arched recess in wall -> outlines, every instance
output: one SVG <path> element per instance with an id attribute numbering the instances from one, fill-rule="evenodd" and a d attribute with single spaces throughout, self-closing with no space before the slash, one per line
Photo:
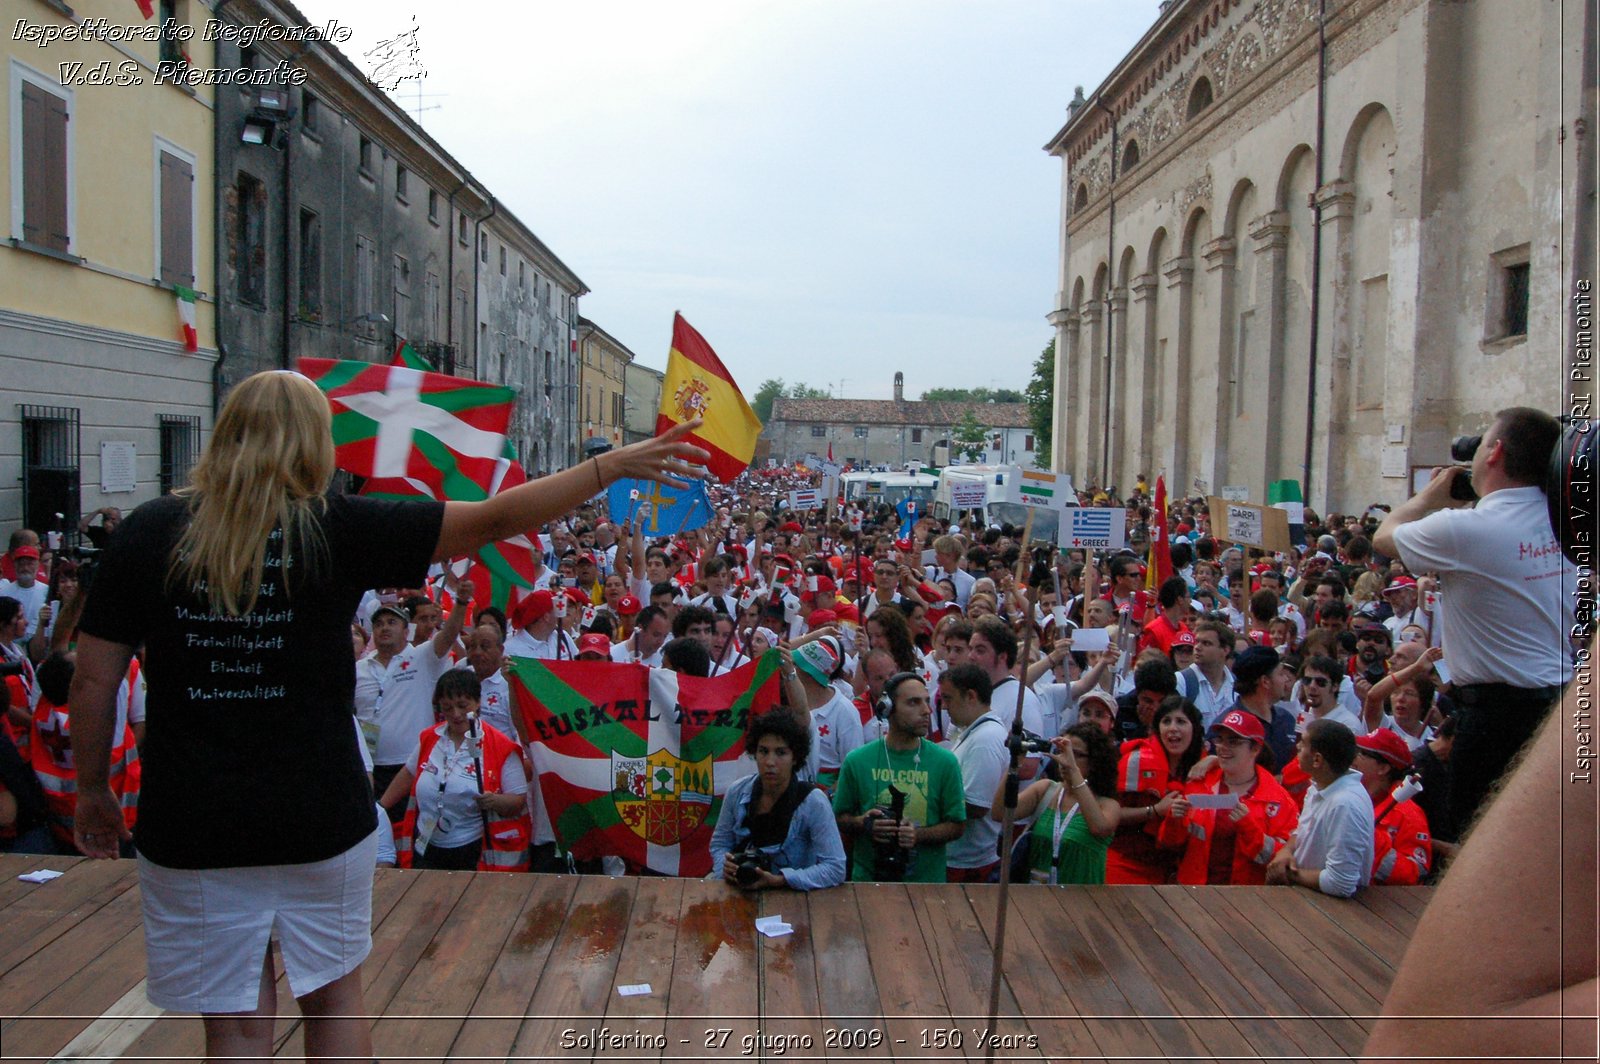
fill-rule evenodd
<path id="1" fill-rule="evenodd" d="M 1202 74 L 1195 79 L 1188 97 L 1186 108 L 1186 118 L 1191 120 L 1197 117 L 1212 105 L 1214 98 L 1214 92 L 1211 80 L 1208 76 Z"/>
<path id="2" fill-rule="evenodd" d="M 1387 393 L 1389 293 L 1396 139 L 1393 121 L 1388 110 L 1376 102 L 1360 110 L 1348 133 L 1341 154 L 1340 175 L 1350 183 L 1355 199 L 1350 230 L 1347 335 L 1341 338 L 1350 354 L 1350 379 L 1343 391 L 1349 398 L 1348 412 L 1351 417 L 1374 411 L 1381 415 Z M 1359 435 L 1362 429 L 1352 424 L 1352 435 Z"/>
<path id="3" fill-rule="evenodd" d="M 1123 150 L 1119 175 L 1127 173 L 1139 165 L 1141 157 L 1140 148 L 1137 139 L 1130 138 Z"/>
<path id="4" fill-rule="evenodd" d="M 1087 183 L 1086 181 L 1080 181 L 1075 192 L 1073 201 L 1074 211 L 1082 210 L 1087 206 L 1089 198 Z"/>
<path id="5" fill-rule="evenodd" d="M 1173 472 L 1168 487 L 1190 493 L 1198 489 L 1195 479 L 1206 480 L 1205 490 L 1216 488 L 1204 471 L 1204 453 L 1210 450 L 1214 405 L 1206 401 L 1217 393 L 1217 372 L 1215 340 L 1218 330 L 1218 276 L 1207 270 L 1202 251 L 1214 237 L 1211 212 L 1207 204 L 1196 204 L 1186 220 L 1179 252 L 1190 266 L 1186 292 L 1179 291 L 1187 301 L 1187 309 L 1179 307 L 1184 331 L 1178 339 L 1179 358 L 1174 379 L 1177 417 Z"/>
<path id="6" fill-rule="evenodd" d="M 1245 177 L 1236 182 L 1227 202 L 1221 234 L 1231 242 L 1233 261 L 1220 272 L 1223 294 L 1218 340 L 1219 382 L 1216 420 L 1218 441 L 1224 460 L 1218 462 L 1218 475 L 1224 484 L 1249 485 L 1253 498 L 1264 497 L 1264 460 L 1267 420 L 1276 416 L 1262 401 L 1268 381 L 1263 322 L 1268 316 L 1257 303 L 1264 298 L 1259 281 L 1261 262 L 1250 234 L 1250 222 L 1262 212 L 1256 183 Z"/>
<path id="7" fill-rule="evenodd" d="M 1095 268 L 1091 289 L 1090 319 L 1092 323 L 1081 361 L 1084 367 L 1082 381 L 1084 386 L 1083 423 L 1085 432 L 1084 471 L 1092 481 L 1098 482 L 1102 462 L 1104 401 L 1106 393 L 1105 369 L 1106 329 L 1109 325 L 1106 299 L 1111 278 L 1108 264 L 1103 259 Z"/>
<path id="8" fill-rule="evenodd" d="M 1268 353 L 1271 407 L 1279 413 L 1270 430 L 1266 459 L 1267 481 L 1302 476 L 1310 360 L 1310 305 L 1314 228 L 1314 215 L 1307 199 L 1315 190 L 1315 152 L 1304 142 L 1289 150 L 1274 188 L 1273 206 L 1288 222 L 1281 262 L 1282 279 L 1277 292 L 1272 335 Z"/>
<path id="9" fill-rule="evenodd" d="M 1121 307 L 1118 323 L 1119 334 L 1114 338 L 1111 443 L 1112 448 L 1111 479 L 1119 485 L 1131 483 L 1129 465 L 1135 461 L 1138 446 L 1137 439 L 1145 427 L 1139 416 L 1140 405 L 1138 391 L 1142 383 L 1144 328 L 1141 305 L 1133 299 L 1132 282 L 1139 268 L 1137 251 L 1130 245 L 1125 247 L 1120 257 L 1116 278 L 1116 291 Z"/>
<path id="10" fill-rule="evenodd" d="M 1166 452 L 1159 443 L 1158 437 L 1170 435 L 1169 420 L 1171 388 L 1168 382 L 1171 360 L 1170 343 L 1169 303 L 1161 270 L 1170 245 L 1165 227 L 1158 226 L 1152 234 L 1145 259 L 1145 277 L 1148 284 L 1148 292 L 1142 315 L 1145 332 L 1141 394 L 1141 464 L 1143 471 L 1154 473 L 1159 467 L 1157 456 Z"/>

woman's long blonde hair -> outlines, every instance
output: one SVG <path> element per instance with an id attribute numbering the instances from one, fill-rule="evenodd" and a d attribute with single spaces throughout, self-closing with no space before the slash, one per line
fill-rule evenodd
<path id="1" fill-rule="evenodd" d="M 1380 599 L 1384 585 L 1382 577 L 1374 572 L 1366 571 L 1357 578 L 1351 593 L 1352 601 L 1357 604 L 1362 604 Z"/>
<path id="2" fill-rule="evenodd" d="M 191 521 L 175 548 L 168 576 L 168 586 L 194 591 L 214 609 L 236 617 L 253 611 L 263 578 L 268 539 L 275 528 L 282 528 L 283 548 L 279 583 L 287 594 L 290 559 L 315 564 L 325 549 L 317 520 L 335 467 L 329 404 L 315 384 L 297 372 L 275 371 L 255 374 L 234 388 L 219 414 L 210 442 L 193 471 L 190 485 L 176 493 L 189 498 Z"/>

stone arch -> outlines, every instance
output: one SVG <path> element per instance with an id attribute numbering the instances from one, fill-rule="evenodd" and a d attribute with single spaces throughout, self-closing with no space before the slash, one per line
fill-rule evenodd
<path id="1" fill-rule="evenodd" d="M 1293 210 L 1305 204 L 1291 202 L 1291 189 L 1297 170 L 1306 156 L 1311 156 L 1314 162 L 1314 150 L 1304 142 L 1297 145 L 1289 152 L 1281 169 L 1276 184 L 1273 200 L 1274 210 Z"/>
<path id="2" fill-rule="evenodd" d="M 1146 258 L 1146 272 L 1159 275 L 1167 234 L 1165 227 L 1158 226 L 1152 234 Z"/>
<path id="3" fill-rule="evenodd" d="M 1211 106 L 1215 98 L 1215 92 L 1212 80 L 1208 74 L 1201 73 L 1194 81 L 1190 89 L 1186 104 L 1186 119 L 1191 120 L 1199 116 Z"/>
<path id="4" fill-rule="evenodd" d="M 1393 120 L 1387 108 L 1379 102 L 1370 102 L 1361 109 L 1351 123 L 1339 155 L 1339 176 L 1346 180 L 1354 180 L 1358 161 L 1357 156 L 1368 133 L 1374 123 L 1378 123 L 1380 134 L 1386 122 L 1392 143 Z"/>
<path id="5" fill-rule="evenodd" d="M 1185 221 L 1182 239 L 1180 243 L 1180 254 L 1191 257 L 1198 253 L 1200 245 L 1209 240 L 1210 222 L 1208 205 L 1198 202 L 1191 209 Z"/>
<path id="6" fill-rule="evenodd" d="M 1138 166 L 1141 158 L 1138 140 L 1130 138 L 1123 151 L 1121 163 L 1121 172 L 1126 173 Z"/>
<path id="7" fill-rule="evenodd" d="M 1253 181 L 1247 177 L 1238 179 L 1229 196 L 1223 220 L 1222 230 L 1224 234 L 1237 237 L 1238 232 L 1249 219 L 1240 217 L 1241 207 L 1255 194 L 1255 186 Z"/>
<path id="8" fill-rule="evenodd" d="M 1080 181 L 1074 195 L 1074 211 L 1082 210 L 1087 207 L 1089 196 L 1087 181 Z"/>

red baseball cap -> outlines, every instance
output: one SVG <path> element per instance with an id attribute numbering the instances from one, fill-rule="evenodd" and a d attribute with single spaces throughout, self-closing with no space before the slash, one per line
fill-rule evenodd
<path id="1" fill-rule="evenodd" d="M 1174 637 L 1172 642 L 1174 647 L 1179 646 L 1184 646 L 1193 647 L 1195 644 L 1195 637 L 1193 633 L 1186 629 L 1177 633 Z"/>
<path id="2" fill-rule="evenodd" d="M 1265 744 L 1265 729 L 1260 719 L 1254 714 L 1234 708 L 1211 725 L 1210 734 L 1214 736 L 1218 730 L 1228 730 L 1245 739 L 1261 744 Z"/>
<path id="3" fill-rule="evenodd" d="M 612 644 L 609 638 L 602 633 L 596 632 L 582 634 L 578 641 L 578 657 L 582 658 L 586 655 L 592 654 L 609 659 Z"/>
<path id="4" fill-rule="evenodd" d="M 1404 575 L 1398 575 L 1382 590 L 1384 595 L 1405 590 L 1414 590 L 1417 586 L 1417 582 L 1414 578 Z"/>
<path id="5" fill-rule="evenodd" d="M 817 609 L 807 616 L 807 628 L 814 629 L 835 623 L 838 619 L 838 615 L 834 610 L 826 609 Z"/>
<path id="6" fill-rule="evenodd" d="M 619 613 L 624 616 L 630 616 L 638 614 L 642 608 L 640 600 L 636 597 L 632 595 L 625 595 L 618 601 L 617 608 Z"/>
<path id="7" fill-rule="evenodd" d="M 40 559 L 40 551 L 36 546 L 30 545 L 23 545 L 14 549 L 11 553 L 14 560 L 19 559 L 30 558 L 36 560 Z"/>
<path id="8" fill-rule="evenodd" d="M 804 529 L 798 522 L 792 521 L 783 523 L 780 527 L 778 531 L 785 533 L 803 533 Z"/>
<path id="9" fill-rule="evenodd" d="M 1413 763 L 1410 749 L 1406 742 L 1395 732 L 1386 728 L 1381 729 L 1356 738 L 1358 749 L 1386 761 L 1402 770 L 1409 769 Z"/>
<path id="10" fill-rule="evenodd" d="M 540 589 L 522 598 L 512 610 L 511 621 L 518 628 L 525 628 L 541 618 L 552 610 L 554 605 L 554 594 L 547 589 Z"/>

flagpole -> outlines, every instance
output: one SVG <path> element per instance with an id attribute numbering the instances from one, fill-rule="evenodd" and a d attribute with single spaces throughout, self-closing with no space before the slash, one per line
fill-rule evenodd
<path id="1" fill-rule="evenodd" d="M 1032 650 L 1034 625 L 1024 625 L 1024 640 L 1021 654 L 1022 674 L 1019 678 L 1015 712 L 1008 742 L 1010 757 L 1005 787 L 1004 808 L 1000 837 L 1002 854 L 991 966 L 988 1030 L 996 1031 L 1008 910 L 1010 871 L 1010 855 L 1019 789 L 1023 734 L 1022 713 L 1026 683 L 1027 660 Z M 1026 564 L 1027 529 L 1031 527 L 1033 514 L 1031 507 L 1025 526 L 1023 558 L 1019 561 L 1019 569 Z M 985 1056 L 986 1062 L 993 1062 L 995 1050 L 991 1041 Z M 1032 596 L 1027 596 L 1027 605 L 1033 607 Z"/>
<path id="2" fill-rule="evenodd" d="M 681 536 L 688 522 L 692 517 L 699 504 L 699 497 L 691 499 L 691 505 L 681 521 L 679 528 L 674 534 L 674 540 Z M 696 556 L 696 561 L 698 561 L 698 552 Z"/>
<path id="3" fill-rule="evenodd" d="M 474 711 L 469 717 L 470 731 L 469 733 L 474 745 L 474 754 L 473 761 L 478 795 L 483 796 L 483 777 L 479 723 L 478 711 Z M 487 810 L 480 807 L 480 815 L 483 822 L 485 836 L 482 845 L 488 846 L 489 819 Z"/>

